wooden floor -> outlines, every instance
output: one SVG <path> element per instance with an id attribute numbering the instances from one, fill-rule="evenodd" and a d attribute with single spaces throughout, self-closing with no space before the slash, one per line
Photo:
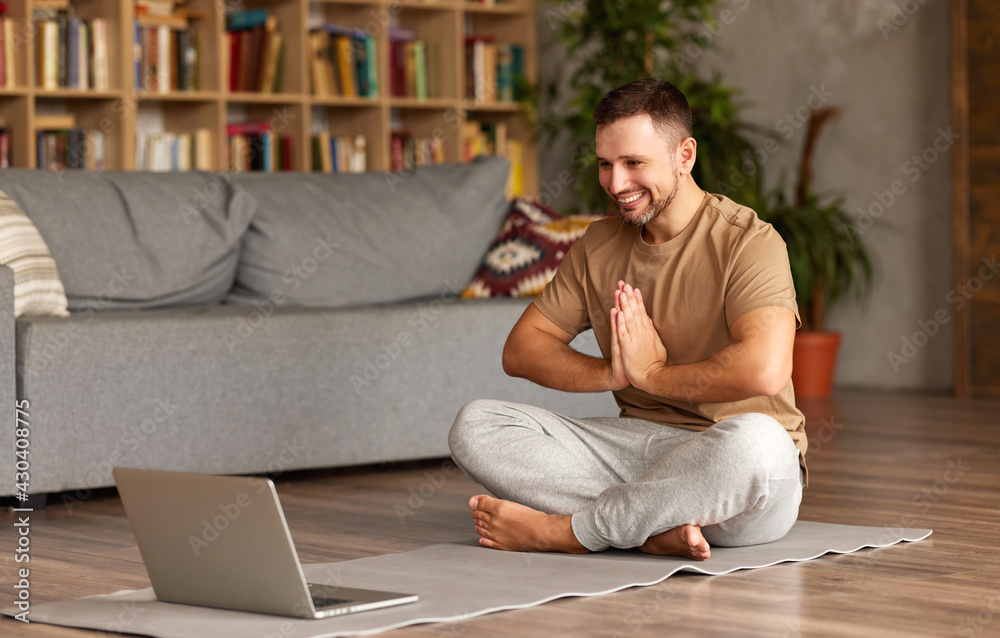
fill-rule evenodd
<path id="1" fill-rule="evenodd" d="M 1000 636 L 1000 400 L 963 400 L 942 396 L 841 393 L 831 402 L 803 405 L 809 416 L 811 485 L 804 494 L 801 519 L 873 526 L 933 528 L 935 533 L 926 541 L 713 577 L 679 574 L 660 584 L 598 597 L 562 599 L 535 608 L 492 614 L 465 622 L 416 626 L 383 634 L 388 637 L 603 636 L 966 636 Z M 303 472 L 278 477 L 278 489 L 302 562 L 329 562 L 413 549 L 430 544 L 474 537 L 465 503 L 478 487 L 459 473 L 435 474 L 448 467 L 441 461 L 380 468 Z M 57 501 L 31 516 L 31 599 L 35 604 L 150 585 L 119 502 L 113 492 L 104 492 L 69 510 Z M 0 607 L 13 602 L 15 533 L 13 513 L 0 511 Z M 1 619 L 0 636 L 95 636 L 104 634 Z M 429 495 L 421 503 L 413 493 Z"/>

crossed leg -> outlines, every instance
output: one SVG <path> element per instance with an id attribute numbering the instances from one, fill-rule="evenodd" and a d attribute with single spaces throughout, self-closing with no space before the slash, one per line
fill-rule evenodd
<path id="1" fill-rule="evenodd" d="M 781 538 L 794 522 L 802 493 L 795 446 L 779 424 L 765 415 L 746 415 L 725 421 L 700 433 L 634 419 L 611 418 L 575 419 L 523 404 L 475 400 L 460 411 L 449 438 L 456 464 L 499 498 L 480 494 L 469 500 L 481 544 L 500 549 L 573 552 L 596 551 L 612 546 L 703 560 L 709 557 L 713 535 L 724 545 L 756 544 Z"/>
<path id="2" fill-rule="evenodd" d="M 517 551 L 550 551 L 570 553 L 585 553 L 591 551 L 578 541 L 572 530 L 572 516 L 548 514 L 508 500 L 494 498 L 487 495 L 479 495 L 471 498 L 469 504 L 482 545 L 492 548 Z M 704 560 L 710 557 L 710 548 L 698 525 L 686 524 L 649 537 L 638 549 L 651 554 L 681 556 L 697 560 Z"/>

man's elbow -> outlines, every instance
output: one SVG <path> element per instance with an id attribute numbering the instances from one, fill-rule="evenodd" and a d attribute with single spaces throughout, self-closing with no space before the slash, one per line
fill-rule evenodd
<path id="1" fill-rule="evenodd" d="M 519 377 L 523 376 L 520 372 L 520 363 L 522 359 L 519 355 L 515 346 L 508 340 L 504 346 L 502 353 L 502 368 L 507 375 L 513 377 Z"/>
<path id="2" fill-rule="evenodd" d="M 772 397 L 777 395 L 787 386 L 790 381 L 791 375 L 791 362 L 786 365 L 768 365 L 763 367 L 760 374 L 756 376 L 756 382 L 754 390 L 757 396 Z"/>

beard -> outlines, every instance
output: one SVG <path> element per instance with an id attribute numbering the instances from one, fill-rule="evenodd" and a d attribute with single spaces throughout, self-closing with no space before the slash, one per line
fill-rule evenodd
<path id="1" fill-rule="evenodd" d="M 679 177 L 679 172 L 676 164 L 673 165 L 673 172 L 674 186 L 670 194 L 664 199 L 656 200 L 651 198 L 650 202 L 643 208 L 638 210 L 627 210 L 618 204 L 618 214 L 624 223 L 632 226 L 641 227 L 653 220 L 663 212 L 676 198 L 678 194 L 680 182 Z M 614 201 L 617 203 L 617 196 Z"/>

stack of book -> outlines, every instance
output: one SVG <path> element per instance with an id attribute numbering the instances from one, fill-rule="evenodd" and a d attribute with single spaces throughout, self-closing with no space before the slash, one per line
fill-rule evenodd
<path id="1" fill-rule="evenodd" d="M 36 116 L 35 122 L 37 141 L 37 168 L 52 170 L 74 169 L 103 170 L 105 154 L 103 133 L 99 131 L 87 131 L 76 126 L 75 119 L 73 115 L 56 115 L 54 116 Z"/>
<path id="2" fill-rule="evenodd" d="M 363 30 L 325 23 L 321 28 L 311 30 L 309 37 L 309 60 L 310 78 L 313 96 L 378 97 L 377 48 L 375 39 Z"/>
<path id="3" fill-rule="evenodd" d="M 331 136 L 328 131 L 312 136 L 312 170 L 328 173 L 358 173 L 367 171 L 367 140 L 363 135 L 347 136 Z"/>
<path id="4" fill-rule="evenodd" d="M 523 143 L 519 140 L 509 136 L 506 123 L 501 121 L 495 122 L 481 122 L 474 120 L 467 120 L 462 126 L 463 160 L 469 161 L 480 155 L 494 155 L 506 157 L 511 162 L 511 170 L 507 194 L 508 198 L 516 197 L 523 194 Z"/>
<path id="5" fill-rule="evenodd" d="M 64 88 L 87 90 L 92 89 L 102 91 L 109 89 L 108 21 L 102 18 L 84 19 L 75 16 L 72 6 L 54 10 L 40 9 L 33 12 L 33 22 L 35 29 L 37 85 L 44 90 L 54 90 Z M 5 37 L 5 45 L 14 40 Z"/>
<path id="6" fill-rule="evenodd" d="M 397 172 L 411 169 L 417 167 L 445 163 L 443 140 L 439 137 L 423 138 L 415 137 L 406 131 L 393 131 L 391 139 L 391 170 Z"/>
<path id="7" fill-rule="evenodd" d="M 470 35 L 465 37 L 466 53 L 466 97 L 478 103 L 505 102 L 513 102 L 521 98 L 518 87 L 523 76 L 524 50 L 522 46 L 505 43 L 496 43 L 492 35 Z"/>
<path id="8" fill-rule="evenodd" d="M 207 128 L 199 128 L 190 133 L 180 133 L 162 132 L 138 135 L 136 147 L 136 170 L 169 171 L 212 170 L 212 131 Z"/>
<path id="9" fill-rule="evenodd" d="M 0 88 L 12 88 L 17 86 L 15 68 L 15 46 L 18 42 L 15 32 L 15 19 L 5 15 L 0 15 Z"/>
<path id="10" fill-rule="evenodd" d="M 392 96 L 425 99 L 430 95 L 435 95 L 433 70 L 435 66 L 428 58 L 432 55 L 433 49 L 429 44 L 419 39 L 415 30 L 411 28 L 394 27 L 390 29 L 390 69 L 391 91 Z"/>
<path id="11" fill-rule="evenodd" d="M 199 43 L 196 31 L 189 26 L 188 19 L 200 16 L 177 6 L 185 0 L 136 0 L 136 17 L 134 25 L 135 77 L 135 88 L 161 93 L 173 91 L 193 91 L 199 88 L 198 62 L 199 58 Z"/>
<path id="12" fill-rule="evenodd" d="M 232 172 L 255 171 L 269 172 L 294 170 L 292 150 L 292 138 L 285 136 L 279 136 L 272 130 L 268 121 L 255 121 L 257 122 L 236 123 L 227 125 L 228 153 L 228 166 Z"/>
<path id="13" fill-rule="evenodd" d="M 229 56 L 228 83 L 229 90 L 233 92 L 252 92 L 275 93 L 280 91 L 284 53 L 284 45 L 282 33 L 278 29 L 277 17 L 269 14 L 266 9 L 251 9 L 227 14 L 227 32 Z"/>
<path id="14" fill-rule="evenodd" d="M 10 134 L 6 126 L 6 122 L 4 118 L 0 117 L 0 168 L 6 168 L 10 166 Z"/>

